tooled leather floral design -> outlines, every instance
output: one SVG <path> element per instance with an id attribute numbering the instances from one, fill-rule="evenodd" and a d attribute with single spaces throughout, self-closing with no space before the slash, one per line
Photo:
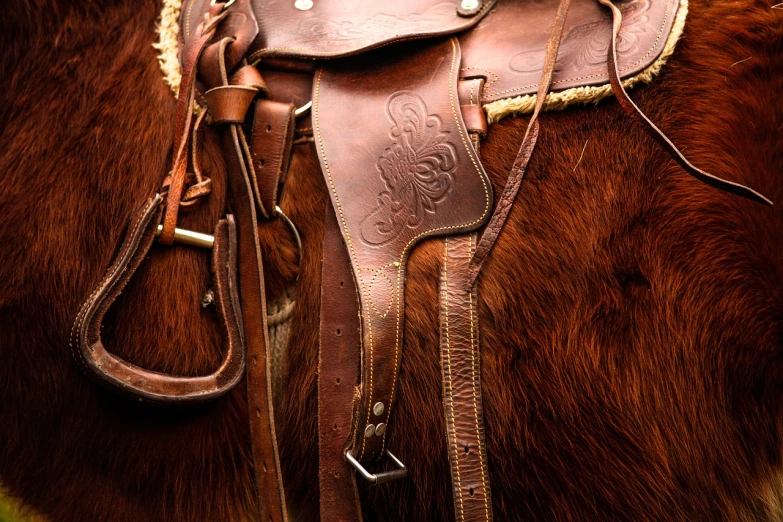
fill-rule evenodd
<path id="1" fill-rule="evenodd" d="M 367 244 L 380 245 L 397 238 L 405 227 L 418 228 L 428 213 L 435 213 L 437 204 L 445 198 L 451 190 L 456 163 L 456 149 L 449 141 L 449 132 L 441 130 L 441 120 L 437 116 L 428 114 L 424 101 L 413 92 L 401 91 L 392 96 L 387 103 L 387 115 L 393 124 L 390 130 L 391 145 L 386 149 L 375 164 L 386 188 L 377 195 L 377 206 L 361 223 L 361 237 Z"/>
<path id="2" fill-rule="evenodd" d="M 355 13 L 341 17 L 310 17 L 305 19 L 299 24 L 298 37 L 302 40 L 315 43 L 333 40 L 379 40 L 396 37 L 405 32 L 423 32 L 442 29 L 445 23 L 457 19 L 455 4 L 451 2 L 441 2 L 430 7 L 422 13 L 407 13 L 403 15 L 398 15 L 382 13 L 374 13 L 363 18 L 359 17 Z"/>
<path id="3" fill-rule="evenodd" d="M 580 71 L 587 65 L 600 65 L 605 64 L 610 43 L 612 22 L 610 17 L 606 16 L 604 18 L 580 24 L 569 29 L 563 38 L 556 66 L 556 73 L 567 70 Z M 650 21 L 646 13 L 651 8 L 650 0 L 631 0 L 618 5 L 623 15 L 623 22 L 618 41 L 618 60 L 622 63 L 623 55 L 639 47 L 639 35 L 645 33 L 645 27 Z M 542 48 L 514 55 L 509 64 L 510 69 L 516 72 L 525 73 L 539 72 L 543 66 L 544 54 Z"/>

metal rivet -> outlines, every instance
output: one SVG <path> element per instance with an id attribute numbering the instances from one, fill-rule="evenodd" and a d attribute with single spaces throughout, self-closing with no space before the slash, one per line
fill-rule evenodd
<path id="1" fill-rule="evenodd" d="M 379 436 L 383 436 L 385 432 L 386 428 L 387 425 L 384 423 L 380 423 L 376 426 L 375 431 L 375 435 Z"/>
<path id="2" fill-rule="evenodd" d="M 382 402 L 376 402 L 373 407 L 373 412 L 375 416 L 381 416 L 386 408 Z"/>
<path id="3" fill-rule="evenodd" d="M 462 0 L 461 4 L 461 8 L 464 10 L 469 11 L 475 9 L 479 6 L 479 1 L 477 0 Z"/>
<path id="4" fill-rule="evenodd" d="M 312 8 L 313 6 L 313 1 L 311 0 L 296 0 L 295 5 L 296 8 L 300 10 L 308 10 Z M 467 1 L 476 1 L 474 0 L 464 0 Z"/>
<path id="5" fill-rule="evenodd" d="M 375 427 L 373 424 L 369 424 L 365 429 L 364 433 L 366 438 L 372 437 L 375 433 Z"/>

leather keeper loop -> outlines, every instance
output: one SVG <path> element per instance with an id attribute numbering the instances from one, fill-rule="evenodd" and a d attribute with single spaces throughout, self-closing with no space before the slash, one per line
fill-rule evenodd
<path id="1" fill-rule="evenodd" d="M 261 217 L 268 219 L 275 217 L 275 207 L 277 203 L 279 188 L 285 178 L 288 168 L 293 142 L 295 126 L 295 106 L 291 103 L 284 103 L 261 99 L 256 102 L 250 149 L 253 165 L 254 178 L 253 182 Z"/>
<path id="2" fill-rule="evenodd" d="M 462 105 L 461 109 L 466 128 L 469 133 L 477 133 L 482 138 L 486 137 L 488 127 L 485 113 L 481 107 L 477 105 Z"/>
<path id="3" fill-rule="evenodd" d="M 250 106 L 258 91 L 257 89 L 251 87 L 230 85 L 211 89 L 205 93 L 208 109 L 212 117 L 212 121 L 217 124 L 233 123 L 240 124 L 244 121 L 245 117 Z"/>
<path id="4" fill-rule="evenodd" d="M 468 132 L 478 134 L 482 139 L 486 136 L 488 127 L 486 115 L 481 106 L 482 93 L 485 82 L 483 78 L 473 78 L 469 79 L 463 79 L 458 82 L 458 96 L 460 101 L 462 116 Z"/>
<path id="5" fill-rule="evenodd" d="M 263 77 L 256 67 L 252 65 L 245 65 L 236 71 L 230 76 L 229 83 L 235 86 L 242 86 L 256 88 L 265 97 L 269 97 L 269 89 Z"/>

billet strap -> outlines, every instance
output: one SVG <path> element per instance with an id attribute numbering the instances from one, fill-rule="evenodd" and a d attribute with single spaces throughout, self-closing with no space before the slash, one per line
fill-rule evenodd
<path id="1" fill-rule="evenodd" d="M 550 35 L 545 55 L 541 79 L 537 93 L 536 104 L 530 119 L 518 154 L 513 164 L 503 192 L 487 225 L 479 240 L 475 253 L 471 262 L 470 273 L 471 286 L 475 282 L 488 255 L 494 245 L 505 222 L 518 192 L 527 166 L 537 141 L 539 130 L 539 122 L 538 117 L 543 107 L 546 96 L 550 88 L 567 15 L 571 0 L 561 0 Z"/>
<path id="2" fill-rule="evenodd" d="M 476 286 L 471 283 L 469 268 L 476 242 L 476 234 L 465 235 L 443 239 L 443 259 L 440 272 L 439 305 L 441 362 L 447 442 L 454 498 L 455 520 L 459 522 L 492 521 L 492 505 L 484 433 L 483 411 L 481 391 L 479 337 Z"/>
<path id="3" fill-rule="evenodd" d="M 222 363 L 212 375 L 193 377 L 168 375 L 140 368 L 108 352 L 103 344 L 101 336 L 102 322 L 107 311 L 122 291 L 150 251 L 162 213 L 163 198 L 157 195 L 146 203 L 132 218 L 121 246 L 106 274 L 81 307 L 73 326 L 70 345 L 74 358 L 81 367 L 104 383 L 126 394 L 152 401 L 170 403 L 201 402 L 221 396 L 236 386 L 243 376 L 245 368 L 245 357 L 237 293 L 235 224 L 230 214 L 216 226 L 212 253 L 212 271 L 216 309 L 226 346 Z"/>
<path id="4" fill-rule="evenodd" d="M 459 108 L 457 89 L 460 55 L 457 39 L 450 39 L 385 51 L 380 59 L 378 54 L 357 57 L 349 63 L 334 62 L 316 73 L 313 101 L 313 121 L 318 154 L 349 255 L 360 298 L 362 326 L 362 352 L 361 405 L 357 413 L 350 454 L 364 464 L 384 455 L 397 384 L 402 338 L 405 268 L 409 251 L 422 238 L 471 231 L 481 226 L 489 216 L 492 188 L 469 140 Z M 365 478 L 373 478 L 364 468 L 357 468 Z M 374 477 L 381 482 L 390 476 Z M 405 475 L 402 469 L 394 476 Z"/>
<path id="5" fill-rule="evenodd" d="M 229 177 L 230 196 L 238 227 L 240 295 L 248 362 L 247 367 L 248 404 L 257 491 L 259 498 L 260 520 L 278 522 L 287 520 L 274 420 L 270 370 L 271 363 L 268 337 L 265 286 L 263 272 L 263 262 L 259 242 L 253 190 L 248 171 L 249 153 L 240 126 L 236 124 L 228 124 L 224 130 L 223 144 L 227 152 L 226 160 Z"/>
<path id="6" fill-rule="evenodd" d="M 723 179 L 704 171 L 693 165 L 669 139 L 642 111 L 629 97 L 622 83 L 617 65 L 617 42 L 622 23 L 622 12 L 609 0 L 597 0 L 601 4 L 609 8 L 612 13 L 612 33 L 607 58 L 609 77 L 613 92 L 624 111 L 638 122 L 642 124 L 644 128 L 677 163 L 690 175 L 701 182 L 718 189 L 760 203 L 772 206 L 772 201 L 756 191 L 744 185 Z"/>
<path id="7" fill-rule="evenodd" d="M 359 310 L 359 299 L 347 249 L 331 202 L 327 207 L 323 248 L 318 370 L 318 422 L 320 517 L 322 521 L 347 522 L 362 520 L 354 470 L 346 460 L 344 455 L 350 444 L 355 410 L 359 405 L 355 392 L 360 379 L 361 341 Z"/>

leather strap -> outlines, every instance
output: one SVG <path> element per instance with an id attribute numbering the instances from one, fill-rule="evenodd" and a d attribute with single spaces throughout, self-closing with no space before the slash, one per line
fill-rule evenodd
<path id="1" fill-rule="evenodd" d="M 163 197 L 157 195 L 146 203 L 131 219 L 123 242 L 113 262 L 100 282 L 80 309 L 72 329 L 70 345 L 74 358 L 81 367 L 104 383 L 124 393 L 154 401 L 176 403 L 205 401 L 225 394 L 239 383 L 245 370 L 245 356 L 237 295 L 235 226 L 231 215 L 220 221 L 215 229 L 215 240 L 212 253 L 212 271 L 216 308 L 221 329 L 227 345 L 221 365 L 213 374 L 200 377 L 173 376 L 140 368 L 108 352 L 102 342 L 101 334 L 103 317 L 125 287 L 140 265 L 148 256 L 162 212 Z"/>
<path id="2" fill-rule="evenodd" d="M 492 521 L 492 508 L 485 442 L 481 390 L 479 341 L 476 288 L 470 281 L 469 265 L 475 245 L 476 234 L 443 239 L 443 260 L 440 273 L 440 339 L 444 410 L 446 422 L 447 443 L 454 498 L 455 516 L 456 522 Z"/>
<path id="3" fill-rule="evenodd" d="M 518 154 L 513 164 L 505 187 L 486 228 L 482 234 L 471 263 L 470 284 L 474 284 L 489 253 L 494 245 L 503 226 L 520 187 L 526 168 L 536 144 L 539 130 L 538 117 L 543 107 L 546 96 L 550 88 L 566 18 L 571 0 L 561 0 L 550 35 L 545 56 L 541 80 L 537 94 L 535 109 L 530 119 Z"/>
<path id="4" fill-rule="evenodd" d="M 206 45 L 214 36 L 216 27 L 226 18 L 228 12 L 223 9 L 224 4 L 220 3 L 210 6 L 202 21 L 196 29 L 194 37 L 186 41 L 182 53 L 181 67 L 182 76 L 175 113 L 175 133 L 174 142 L 175 152 L 168 182 L 166 210 L 163 221 L 163 229 L 158 240 L 163 244 L 172 244 L 174 239 L 174 230 L 176 226 L 180 202 L 182 197 L 187 174 L 188 156 L 196 83 L 196 68 L 202 53 Z"/>
<path id="5" fill-rule="evenodd" d="M 256 102 L 251 141 L 251 152 L 255 174 L 253 178 L 256 197 L 258 204 L 259 211 L 265 219 L 270 219 L 276 216 L 275 208 L 278 201 L 278 191 L 289 165 L 295 128 L 295 106 L 291 103 L 284 103 L 261 99 Z"/>
<path id="6" fill-rule="evenodd" d="M 612 33 L 607 58 L 609 77 L 613 92 L 624 111 L 638 122 L 642 124 L 644 128 L 677 163 L 689 174 L 696 179 L 708 185 L 723 191 L 746 198 L 753 201 L 771 206 L 773 205 L 772 201 L 756 191 L 744 185 L 723 179 L 706 172 L 693 165 L 668 138 L 642 111 L 629 97 L 621 81 L 617 64 L 617 42 L 622 23 L 622 12 L 609 0 L 598 0 L 600 4 L 609 8 L 612 13 Z"/>
<path id="7" fill-rule="evenodd" d="M 460 102 L 460 106 L 466 128 L 470 134 L 477 134 L 480 139 L 486 138 L 488 127 L 486 115 L 481 105 L 481 98 L 485 82 L 483 78 L 473 78 L 471 79 L 463 79 L 458 82 L 458 93 Z"/>
<path id="8" fill-rule="evenodd" d="M 318 375 L 319 475 L 321 521 L 358 521 L 362 519 L 356 484 L 356 475 L 344 456 L 351 443 L 352 425 L 355 410 L 359 405 L 355 392 L 360 377 L 361 341 L 359 314 L 359 298 L 351 268 L 350 260 L 333 207 L 330 202 L 327 207 L 323 248 Z"/>
<path id="9" fill-rule="evenodd" d="M 275 429 L 272 398 L 265 292 L 262 255 L 259 243 L 253 191 L 247 167 L 249 154 L 240 127 L 235 124 L 228 124 L 224 130 L 224 145 L 229 176 L 230 196 L 238 227 L 240 294 L 248 361 L 247 368 L 247 391 L 253 454 L 261 520 L 279 522 L 287 520 Z"/>
<path id="10" fill-rule="evenodd" d="M 254 176 L 251 156 L 240 123 L 245 117 L 232 109 L 223 112 L 232 116 L 222 120 L 223 149 L 226 162 L 230 200 L 237 221 L 239 263 L 240 297 L 248 361 L 247 368 L 248 407 L 260 518 L 264 522 L 285 522 L 287 518 L 276 436 L 270 373 L 271 362 L 268 341 L 265 287 L 262 254 L 259 245 L 255 196 L 251 180 Z M 261 91 L 263 87 L 257 76 L 252 74 L 232 74 L 234 67 L 245 67 L 242 61 L 248 46 L 258 31 L 249 0 L 234 0 L 229 7 L 231 14 L 219 28 L 216 37 L 221 39 L 204 50 L 199 65 L 199 75 L 209 89 L 231 87 L 231 80 L 251 82 L 246 87 Z"/>

